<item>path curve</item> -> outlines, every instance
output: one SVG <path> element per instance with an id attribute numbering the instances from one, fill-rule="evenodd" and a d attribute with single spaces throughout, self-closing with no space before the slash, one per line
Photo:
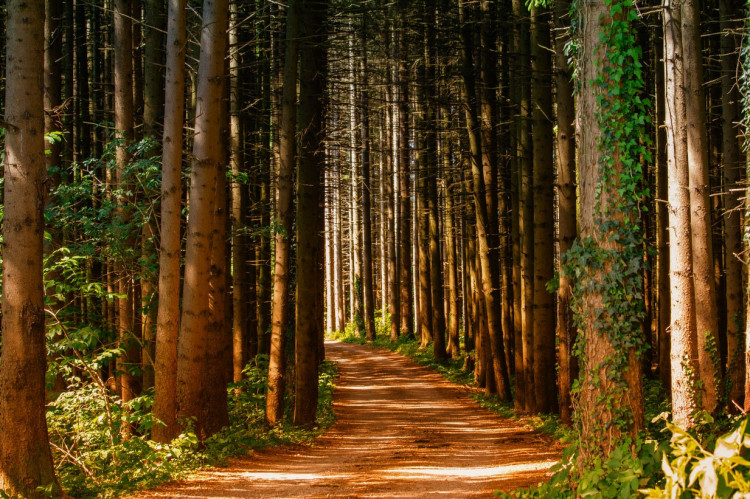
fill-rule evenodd
<path id="1" fill-rule="evenodd" d="M 480 407 L 466 395 L 466 389 L 448 382 L 437 373 L 393 352 L 359 345 L 330 342 L 326 345 L 327 356 L 338 363 L 340 377 L 337 381 L 334 402 L 336 423 L 310 446 L 286 446 L 264 449 L 245 457 L 231 460 L 229 467 L 198 472 L 193 479 L 168 484 L 137 497 L 228 498 L 282 498 L 291 497 L 324 498 L 365 497 L 369 498 L 460 497 L 489 497 L 494 490 L 508 490 L 537 483 L 549 477 L 549 468 L 560 458 L 560 446 L 550 438 L 517 421 L 504 419 Z"/>

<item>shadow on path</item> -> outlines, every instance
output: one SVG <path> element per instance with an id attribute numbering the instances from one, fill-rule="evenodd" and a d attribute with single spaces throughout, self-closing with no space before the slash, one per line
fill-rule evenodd
<path id="1" fill-rule="evenodd" d="M 465 390 L 444 380 L 440 375 L 398 354 L 361 345 L 327 342 L 327 356 L 338 363 L 340 375 L 334 396 L 335 424 L 311 446 L 285 446 L 265 449 L 245 457 L 231 460 L 229 467 L 200 472 L 191 480 L 171 483 L 137 497 L 223 498 L 350 497 L 414 498 L 441 495 L 445 497 L 488 497 L 495 490 L 508 490 L 537 483 L 549 477 L 548 469 L 560 458 L 560 449 L 554 440 L 517 421 L 504 419 L 481 408 L 467 396 Z"/>

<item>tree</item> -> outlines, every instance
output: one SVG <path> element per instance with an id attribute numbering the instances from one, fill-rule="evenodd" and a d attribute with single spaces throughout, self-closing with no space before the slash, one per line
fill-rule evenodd
<path id="1" fill-rule="evenodd" d="M 189 200 L 189 216 L 187 233 L 184 282 L 177 365 L 177 393 L 178 417 L 183 427 L 193 420 L 195 434 L 202 440 L 210 436 L 214 427 L 213 419 L 227 408 L 207 405 L 207 389 L 195 380 L 206 380 L 210 375 L 209 356 L 210 343 L 219 340 L 210 336 L 211 309 L 209 305 L 209 288 L 206 284 L 211 281 L 212 267 L 212 230 L 217 197 L 218 175 L 222 173 L 225 159 L 222 155 L 221 134 L 223 127 L 222 108 L 225 52 L 228 11 L 228 0 L 205 0 L 203 8 L 194 141 Z"/>
<path id="2" fill-rule="evenodd" d="M 700 399 L 703 409 L 714 413 L 718 403 L 718 379 L 721 374 L 721 365 L 711 357 L 716 357 L 718 349 L 718 310 L 716 296 L 712 239 L 708 149 L 708 139 L 706 131 L 706 114 L 703 71 L 699 3 L 695 0 L 681 0 L 679 4 L 681 8 L 682 59 L 684 67 L 685 118 L 690 195 L 690 221 L 691 225 L 695 313 L 699 371 L 699 376 L 702 382 L 702 395 Z"/>
<path id="3" fill-rule="evenodd" d="M 557 107 L 557 123 L 556 150 L 558 189 L 558 208 L 559 254 L 563 255 L 570 249 L 577 234 L 576 199 L 575 124 L 575 110 L 570 69 L 564 49 L 569 36 L 559 34 L 555 38 L 555 76 Z M 577 375 L 573 352 L 573 347 L 576 331 L 570 306 L 572 290 L 567 276 L 558 268 L 560 280 L 557 296 L 557 335 L 559 342 L 559 403 L 561 420 L 567 424 L 572 422 L 572 412 L 571 391 L 573 382 Z M 556 28 L 564 27 L 564 17 L 569 11 L 569 2 L 565 0 L 557 0 L 554 6 Z M 561 29 L 559 33 L 565 32 Z"/>
<path id="4" fill-rule="evenodd" d="M 43 0 L 8 0 L 7 5 L 6 35 L 5 126 L 4 205 L 2 260 L 3 268 L 2 306 L 2 354 L 0 360 L 0 489 L 13 496 L 45 497 L 37 488 L 52 485 L 52 493 L 57 496 L 60 492 L 55 476 L 49 442 L 45 413 L 45 385 L 46 361 L 43 268 L 44 209 L 48 178 L 45 170 L 44 119 L 43 99 L 44 81 L 44 31 L 45 13 Z"/>
<path id="5" fill-rule="evenodd" d="M 121 253 L 118 257 L 117 266 L 118 292 L 118 326 L 120 347 L 124 349 L 124 353 L 117 361 L 118 383 L 123 401 L 127 402 L 138 395 L 140 391 L 139 381 L 133 369 L 140 364 L 138 342 L 135 333 L 134 303 L 132 272 L 132 263 L 127 250 L 135 243 L 127 227 L 132 221 L 133 191 L 131 187 L 128 171 L 130 156 L 128 149 L 134 137 L 133 76 L 132 31 L 132 7 L 131 0 L 116 0 L 114 12 L 114 36 L 115 40 L 114 61 L 114 91 L 115 127 L 118 143 L 116 150 L 116 185 L 118 190 L 117 209 L 118 217 L 117 224 L 123 231 Z"/>
<path id="6" fill-rule="evenodd" d="M 360 71 L 362 81 L 360 93 L 361 109 L 361 130 L 360 134 L 362 143 L 361 159 L 360 163 L 362 180 L 362 198 L 361 202 L 362 212 L 362 287 L 365 334 L 368 341 L 375 341 L 374 311 L 375 307 L 374 296 L 372 226 L 371 216 L 372 212 L 371 189 L 371 150 L 369 97 L 367 58 L 367 15 L 365 11 L 362 15 L 361 38 L 362 53 L 360 57 L 361 66 Z"/>
<path id="7" fill-rule="evenodd" d="M 398 41 L 397 55 L 398 65 L 397 77 L 398 91 L 398 141 L 399 147 L 398 166 L 399 198 L 397 239 L 398 237 L 400 297 L 401 310 L 400 315 L 400 330 L 402 335 L 411 336 L 414 330 L 413 300 L 412 281 L 411 220 L 410 198 L 411 194 L 410 169 L 411 162 L 409 128 L 410 117 L 409 92 L 408 47 L 405 30 L 401 29 Z M 397 11 L 402 15 L 401 26 L 403 26 L 403 16 L 406 10 L 406 6 L 403 2 L 399 2 Z"/>
<path id="8" fill-rule="evenodd" d="M 279 147 L 280 157 L 277 185 L 277 203 L 276 210 L 281 229 L 275 235 L 275 251 L 273 285 L 273 301 L 270 358 L 266 399 L 266 421 L 269 426 L 275 426 L 281 422 L 284 414 L 284 398 L 286 382 L 286 354 L 285 349 L 287 322 L 288 295 L 292 225 L 292 210 L 293 176 L 296 158 L 296 126 L 297 103 L 298 31 L 299 0 L 291 0 L 288 6 L 286 21 L 286 49 L 284 63 Z"/>
<path id="9" fill-rule="evenodd" d="M 177 351 L 179 326 L 180 266 L 180 243 L 182 138 L 184 107 L 184 99 L 178 96 L 184 95 L 185 78 L 186 16 L 186 0 L 169 0 L 165 91 L 166 95 L 164 118 L 162 183 L 161 188 L 161 238 L 159 268 L 159 300 L 158 304 L 155 361 L 155 385 L 154 416 L 165 425 L 155 425 L 152 431 L 152 439 L 166 443 L 178 435 L 176 390 L 177 386 Z"/>
<path id="10" fill-rule="evenodd" d="M 666 106 L 668 190 L 669 216 L 669 249 L 671 305 L 670 314 L 672 405 L 674 422 L 683 427 L 692 427 L 694 414 L 697 409 L 695 374 L 699 372 L 695 315 L 695 296 L 693 290 L 693 267 L 689 179 L 687 164 L 688 159 L 684 84 L 683 45 L 680 3 L 665 0 L 663 14 Z"/>
<path id="11" fill-rule="evenodd" d="M 532 114 L 533 124 L 533 158 L 532 173 L 533 209 L 533 266 L 534 270 L 533 289 L 533 300 L 534 314 L 533 329 L 534 411 L 539 412 L 551 412 L 557 408 L 555 377 L 555 310 L 554 297 L 547 289 L 547 284 L 554 277 L 554 222 L 553 161 L 551 69 L 550 40 L 550 32 L 547 16 L 539 7 L 532 7 L 532 99 L 534 103 Z"/>
<path id="12" fill-rule="evenodd" d="M 157 140 L 161 136 L 165 104 L 163 67 L 165 62 L 165 39 L 166 21 L 165 2 L 161 0 L 144 0 L 143 5 L 143 114 L 143 135 Z M 143 385 L 144 390 L 154 386 L 155 333 L 158 309 L 156 274 L 150 266 L 150 257 L 156 253 L 156 242 L 158 231 L 156 213 L 151 213 L 142 230 L 142 244 L 141 251 L 146 263 L 143 267 L 141 283 L 142 327 L 143 346 L 142 357 Z M 158 148 L 151 153 L 157 154 Z"/>
<path id="13" fill-rule="evenodd" d="M 643 238 L 639 216 L 641 193 L 638 186 L 643 174 L 639 159 L 645 151 L 643 126 L 648 118 L 640 94 L 643 88 L 640 50 L 636 47 L 632 24 L 637 15 L 630 0 L 609 3 L 603 0 L 589 0 L 579 5 L 581 32 L 576 56 L 580 86 L 577 103 L 577 125 L 580 177 L 581 236 L 565 256 L 565 271 L 575 283 L 573 304 L 580 335 L 580 388 L 575 401 L 576 417 L 580 424 L 579 470 L 606 456 L 621 444 L 632 441 L 644 424 L 640 353 L 643 343 L 640 322 L 643 318 L 643 302 L 630 298 L 643 296 L 642 265 Z M 627 129 L 625 123 L 634 124 Z"/>
<path id="14" fill-rule="evenodd" d="M 732 20 L 737 12 L 736 6 L 739 2 L 721 0 L 719 4 L 722 33 L 721 39 L 722 145 L 722 152 L 724 180 L 724 191 L 727 192 L 724 218 L 726 281 L 727 361 L 726 370 L 729 381 L 729 409 L 734 410 L 733 401 L 741 407 L 744 396 L 743 383 L 745 375 L 745 364 L 742 354 L 744 350 L 742 316 L 743 318 L 742 263 L 738 255 L 742 252 L 741 231 L 741 205 L 739 183 L 742 165 L 737 125 L 739 121 L 739 93 L 735 79 L 737 63 L 737 37 L 730 31 L 737 26 Z"/>
<path id="15" fill-rule="evenodd" d="M 250 331 L 248 318 L 247 295 L 249 291 L 248 281 L 247 260 L 250 245 L 244 224 L 247 211 L 248 197 L 246 181 L 242 178 L 246 173 L 243 145 L 243 131 L 240 113 L 243 92 L 240 77 L 239 19 L 238 2 L 233 0 L 230 5 L 231 28 L 229 32 L 230 110 L 230 163 L 232 171 L 231 194 L 232 247 L 233 353 L 233 382 L 241 381 L 243 368 L 252 354 L 248 350 Z M 251 331 L 255 338 L 257 350 L 257 331 Z"/>
<path id="16" fill-rule="evenodd" d="M 319 235 L 318 211 L 324 208 L 320 205 L 320 194 L 325 166 L 325 150 L 323 146 L 326 132 L 325 123 L 326 53 L 325 43 L 327 30 L 326 19 L 328 4 L 327 0 L 303 0 L 301 8 L 300 85 L 299 119 L 302 132 L 299 165 L 297 176 L 297 238 L 298 250 L 296 254 L 297 281 L 296 296 L 295 371 L 296 380 L 295 387 L 294 425 L 312 425 L 315 421 L 318 398 L 318 339 L 321 334 L 318 318 L 323 309 L 317 305 L 317 292 L 324 284 L 318 273 L 318 266 L 323 262 L 320 258 L 324 250 Z"/>

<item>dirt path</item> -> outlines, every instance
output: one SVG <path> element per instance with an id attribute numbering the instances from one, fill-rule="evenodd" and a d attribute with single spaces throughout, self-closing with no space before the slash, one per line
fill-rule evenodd
<path id="1" fill-rule="evenodd" d="M 547 478 L 549 469 L 559 457 L 561 451 L 554 441 L 515 421 L 503 419 L 481 408 L 466 396 L 466 391 L 446 381 L 439 375 L 397 354 L 364 346 L 331 342 L 327 344 L 327 356 L 338 362 L 340 374 L 334 399 L 337 422 L 311 446 L 289 446 L 262 450 L 247 457 L 232 460 L 229 467 L 198 473 L 194 479 L 169 484 L 140 497 L 226 498 L 351 497 L 413 498 L 440 495 L 447 497 L 489 497 L 494 490 L 508 490 L 537 483 Z"/>

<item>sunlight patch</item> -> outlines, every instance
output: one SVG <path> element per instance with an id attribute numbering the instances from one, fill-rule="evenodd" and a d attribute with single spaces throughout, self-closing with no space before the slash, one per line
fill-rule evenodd
<path id="1" fill-rule="evenodd" d="M 238 475 L 244 478 L 250 478 L 260 480 L 280 481 L 299 480 L 317 480 L 324 479 L 328 480 L 342 478 L 344 475 L 331 475 L 315 473 L 300 473 L 278 472 L 243 472 Z"/>
<path id="2" fill-rule="evenodd" d="M 413 478 L 427 478 L 436 476 L 453 477 L 482 478 L 529 471 L 542 471 L 546 470 L 558 461 L 552 460 L 547 461 L 488 467 L 441 467 L 437 468 L 421 467 L 395 468 L 384 471 L 398 475 L 408 475 Z"/>

